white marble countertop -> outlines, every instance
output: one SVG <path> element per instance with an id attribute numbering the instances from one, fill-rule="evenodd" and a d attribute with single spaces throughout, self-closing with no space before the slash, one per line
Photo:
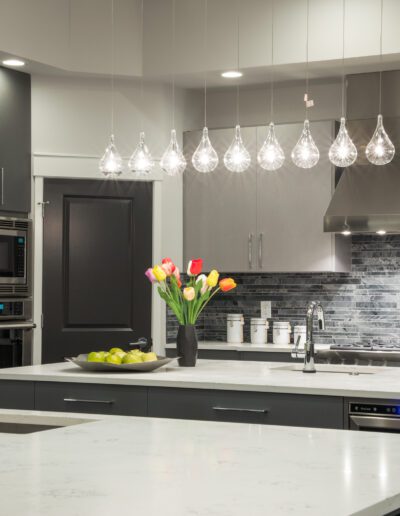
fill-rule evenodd
<path id="1" fill-rule="evenodd" d="M 229 390 L 341 396 L 400 399 L 400 368 L 360 366 L 327 366 L 323 364 L 317 364 L 317 374 L 305 374 L 300 371 L 280 369 L 292 365 L 287 363 L 223 360 L 199 360 L 194 368 L 179 368 L 175 361 L 165 367 L 151 373 L 110 373 L 85 371 L 70 363 L 60 363 L 4 369 L 0 369 L 0 380 L 42 381 L 130 385 Z M 339 371 L 349 370 L 363 372 L 373 371 L 373 374 L 350 375 Z M 327 367 L 337 372 L 326 372 Z"/>
<path id="2" fill-rule="evenodd" d="M 284 352 L 289 353 L 293 350 L 293 345 L 280 345 L 269 343 L 262 345 L 254 345 L 250 343 L 234 344 L 230 344 L 226 342 L 218 341 L 198 341 L 198 349 L 209 350 L 227 350 L 238 351 L 261 352 Z M 315 344 L 315 349 L 329 349 L 329 344 Z M 169 343 L 165 345 L 165 349 L 176 349 L 176 343 Z"/>
<path id="3" fill-rule="evenodd" d="M 0 475 L 1 513 L 8 516 L 109 516 L 113 514 L 120 516 L 244 516 L 294 516 L 373 516 L 385 514 L 400 507 L 400 438 L 390 434 L 257 425 L 127 417 L 59 414 L 64 423 L 69 416 L 89 421 L 83 424 L 25 435 L 0 434 Z M 43 416 L 53 424 L 58 417 L 53 413 L 10 411 L 0 410 L 0 422 L 16 413 L 20 419 L 30 422 L 32 416 Z"/>

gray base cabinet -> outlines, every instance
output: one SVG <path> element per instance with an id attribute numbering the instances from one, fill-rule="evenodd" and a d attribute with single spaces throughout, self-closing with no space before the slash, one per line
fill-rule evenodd
<path id="1" fill-rule="evenodd" d="M 343 429 L 343 398 L 306 395 L 298 395 L 275 393 L 262 393 L 252 392 L 192 389 L 150 388 L 149 392 L 148 405 L 148 416 L 153 417 L 158 417 L 248 423 Z"/>
<path id="2" fill-rule="evenodd" d="M 35 386 L 35 409 L 47 411 L 74 412 L 116 415 L 147 416 L 147 388 L 115 385 L 107 385 L 64 383 L 37 382 Z"/>
<path id="3" fill-rule="evenodd" d="M 32 410 L 35 408 L 34 403 L 34 382 L 25 381 L 21 381 L 5 380 L 0 382 L 0 407 L 4 409 Z"/>

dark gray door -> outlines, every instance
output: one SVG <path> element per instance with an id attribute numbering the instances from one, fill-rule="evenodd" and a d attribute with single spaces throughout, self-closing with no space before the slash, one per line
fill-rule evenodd
<path id="1" fill-rule="evenodd" d="M 0 210 L 10 212 L 30 212 L 31 178 L 31 110 L 30 75 L 0 67 Z"/>
<path id="2" fill-rule="evenodd" d="M 67 180 L 50 179 L 44 182 L 44 200 L 50 202 L 45 207 L 43 263 L 43 310 L 44 318 L 42 359 L 44 363 L 60 361 L 65 357 L 94 350 L 108 349 L 113 346 L 124 346 L 142 336 L 151 338 L 151 287 L 144 275 L 145 269 L 152 264 L 152 184 L 147 182 Z"/>

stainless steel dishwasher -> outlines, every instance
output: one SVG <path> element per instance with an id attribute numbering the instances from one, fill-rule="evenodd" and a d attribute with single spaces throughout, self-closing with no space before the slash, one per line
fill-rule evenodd
<path id="1" fill-rule="evenodd" d="M 400 403 L 392 402 L 372 402 L 368 401 L 350 401 L 347 403 L 348 413 L 348 429 L 353 430 L 379 432 L 400 433 Z"/>

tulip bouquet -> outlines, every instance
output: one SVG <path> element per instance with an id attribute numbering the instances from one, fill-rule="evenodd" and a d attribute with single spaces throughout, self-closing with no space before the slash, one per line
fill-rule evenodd
<path id="1" fill-rule="evenodd" d="M 228 292 L 236 287 L 235 281 L 231 278 L 219 279 L 219 274 L 216 270 L 212 270 L 208 275 L 202 274 L 203 263 L 201 258 L 191 260 L 188 265 L 187 274 L 189 278 L 184 288 L 182 290 L 182 283 L 179 270 L 169 258 L 164 258 L 161 265 L 157 265 L 146 270 L 145 274 L 150 281 L 158 284 L 158 292 L 160 296 L 172 310 L 177 318 L 180 325 L 182 326 L 195 324 L 201 312 L 210 301 L 219 291 Z"/>

